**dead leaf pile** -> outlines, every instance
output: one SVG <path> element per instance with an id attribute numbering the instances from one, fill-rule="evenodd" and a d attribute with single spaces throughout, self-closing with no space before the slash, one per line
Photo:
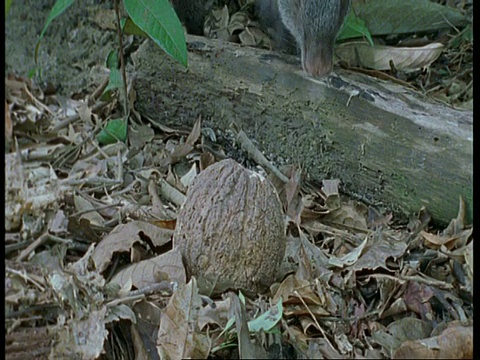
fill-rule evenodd
<path id="1" fill-rule="evenodd" d="M 194 177 L 209 165 L 227 156 L 212 130 L 204 127 L 199 119 L 190 131 L 172 129 L 140 117 L 130 120 L 128 143 L 117 143 L 100 147 L 94 135 L 101 127 L 113 105 L 98 108 L 86 101 L 61 101 L 53 95 L 46 96 L 23 79 L 10 79 L 6 82 L 9 147 L 6 155 L 5 278 L 6 358 L 79 358 L 86 359 L 231 358 L 438 358 L 442 357 L 471 358 L 473 346 L 473 228 L 465 222 L 465 205 L 460 198 L 458 215 L 444 230 L 432 229 L 427 211 L 422 208 L 407 226 L 395 224 L 393 216 L 344 197 L 339 192 L 340 180 L 324 180 L 321 187 L 304 180 L 302 171 L 292 166 L 279 169 L 269 162 L 240 129 L 232 128 L 237 146 L 267 174 L 275 185 L 282 201 L 286 216 L 288 242 L 282 269 L 268 293 L 249 298 L 240 293 L 228 292 L 216 298 L 201 294 L 195 278 L 187 279 L 181 256 L 171 245 L 176 216 Z"/>

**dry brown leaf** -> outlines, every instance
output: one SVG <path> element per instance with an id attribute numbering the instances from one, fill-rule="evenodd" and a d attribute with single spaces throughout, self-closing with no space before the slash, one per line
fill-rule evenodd
<path id="1" fill-rule="evenodd" d="M 303 331 L 296 326 L 290 326 L 285 323 L 284 324 L 285 328 L 288 335 L 289 340 L 301 354 L 306 354 L 309 347 L 309 345 L 310 337 L 304 334 Z"/>
<path id="2" fill-rule="evenodd" d="M 329 262 L 329 258 L 316 246 L 309 241 L 304 233 L 300 231 L 300 239 L 301 245 L 305 254 L 305 260 L 310 261 L 311 266 L 315 268 L 317 272 L 315 275 L 318 276 L 320 272 L 327 268 Z"/>
<path id="3" fill-rule="evenodd" d="M 345 359 L 345 356 L 341 354 L 335 349 L 333 349 L 329 342 L 322 338 L 312 338 L 314 339 L 309 339 L 308 348 L 307 352 L 305 356 L 306 359 Z"/>
<path id="4" fill-rule="evenodd" d="M 145 300 L 141 300 L 134 305 L 132 310 L 134 311 L 137 321 L 135 324 L 131 323 L 132 337 L 132 341 L 135 349 L 136 359 L 152 359 L 151 355 L 144 355 L 145 349 L 150 354 L 155 353 L 156 341 L 162 310 L 157 305 L 150 301 Z"/>
<path id="5" fill-rule="evenodd" d="M 347 204 L 341 204 L 338 208 L 338 203 L 334 206 L 326 204 L 331 210 L 323 219 L 324 222 L 330 222 L 336 225 L 339 224 L 345 225 L 348 228 L 360 231 L 368 229 L 367 222 L 368 209 L 359 203 L 355 201 L 349 201 Z M 327 200 L 335 196 L 331 195 Z"/>
<path id="6" fill-rule="evenodd" d="M 332 314 L 326 310 L 323 306 L 319 305 L 311 304 L 307 304 L 308 308 L 303 304 L 299 301 L 298 303 L 294 303 L 284 306 L 284 312 L 285 317 L 289 318 L 303 316 L 329 316 Z"/>
<path id="7" fill-rule="evenodd" d="M 246 26 L 243 31 L 240 32 L 239 37 L 240 43 L 247 46 L 253 46 L 266 48 L 271 50 L 272 46 L 271 38 L 260 29 L 254 26 Z"/>
<path id="8" fill-rule="evenodd" d="M 429 321 L 425 321 L 412 317 L 405 317 L 398 320 L 391 322 L 386 328 L 382 327 L 375 331 L 372 327 L 372 338 L 386 350 L 388 357 L 401 346 L 402 343 L 413 340 L 422 339 L 430 336 L 433 328 Z"/>
<path id="9" fill-rule="evenodd" d="M 379 268 L 383 268 L 387 270 L 390 270 L 386 263 L 387 259 L 397 260 L 404 255 L 408 245 L 403 241 L 397 241 L 391 238 L 386 238 L 385 234 L 377 232 L 372 235 L 376 238 L 374 241 L 370 240 L 366 248 L 351 269 L 357 271 L 365 269 L 374 270 Z"/>
<path id="10" fill-rule="evenodd" d="M 281 300 L 284 306 L 284 314 L 287 316 L 297 316 L 301 314 L 321 316 L 327 316 L 331 313 L 324 309 L 324 305 L 318 295 L 313 289 L 310 282 L 299 279 L 294 275 L 289 275 L 282 283 L 275 294 L 272 301 L 275 303 Z M 305 308 L 305 303 L 309 308 Z"/>
<path id="11" fill-rule="evenodd" d="M 105 221 L 101 215 L 95 210 L 95 206 L 87 199 L 74 193 L 74 200 L 76 212 L 80 214 L 79 218 L 88 220 L 92 225 L 97 226 L 104 226 Z"/>
<path id="12" fill-rule="evenodd" d="M 207 324 L 214 324 L 222 328 L 226 325 L 230 316 L 229 314 L 231 306 L 231 299 L 227 297 L 226 299 L 220 301 L 216 301 L 211 304 L 208 304 L 200 309 L 199 316 L 199 322 L 198 320 L 200 330 L 203 330 Z"/>
<path id="13" fill-rule="evenodd" d="M 391 61 L 397 70 L 418 70 L 428 66 L 436 60 L 440 56 L 444 49 L 444 45 L 440 43 L 433 43 L 420 47 L 396 47 L 379 45 L 371 46 L 365 42 L 348 42 L 339 45 L 336 51 L 337 56 L 348 63 L 350 66 L 359 67 L 363 67 L 378 70 L 391 70 Z"/>
<path id="14" fill-rule="evenodd" d="M 312 264 L 312 262 L 307 255 L 304 246 L 299 246 L 296 253 L 294 258 L 298 258 L 298 266 L 295 274 L 299 279 L 311 282 L 318 277 L 319 273 L 322 269 L 316 269 Z"/>
<path id="15" fill-rule="evenodd" d="M 176 224 L 176 220 L 158 220 L 156 221 L 152 221 L 152 225 L 153 224 L 161 228 L 169 230 L 175 230 Z"/>
<path id="16" fill-rule="evenodd" d="M 393 359 L 473 359 L 473 326 L 466 326 L 457 325 L 446 328 L 440 335 L 420 340 L 410 340 L 403 343 L 393 354 Z"/>
<path id="17" fill-rule="evenodd" d="M 186 196 L 174 187 L 167 182 L 167 181 L 163 179 L 159 179 L 158 184 L 160 187 L 160 194 L 164 196 L 167 200 L 172 202 L 173 203 L 178 206 L 180 206 L 185 202 Z"/>
<path id="18" fill-rule="evenodd" d="M 81 239 L 87 240 L 89 242 L 99 243 L 100 238 L 92 227 L 89 220 L 85 219 L 77 219 L 76 217 L 70 216 L 68 220 L 68 232 L 76 238 Z"/>
<path id="19" fill-rule="evenodd" d="M 334 334 L 334 340 L 338 348 L 340 353 L 344 356 L 351 353 L 354 349 L 353 345 L 352 344 L 348 339 L 347 334 L 338 332 Z"/>
<path id="20" fill-rule="evenodd" d="M 387 327 L 388 332 L 393 335 L 397 339 L 401 341 L 410 340 L 414 340 L 423 338 L 428 337 L 431 333 L 433 329 L 432 324 L 428 321 L 424 321 L 416 318 L 410 317 L 406 317 L 399 320 L 397 320 L 389 324 Z"/>
<path id="21" fill-rule="evenodd" d="M 154 130 L 150 126 L 144 125 L 135 125 L 131 124 L 129 128 L 128 136 L 131 147 L 138 149 L 143 149 L 144 145 L 152 141 L 155 135 Z"/>
<path id="22" fill-rule="evenodd" d="M 250 335 L 249 328 L 247 322 L 247 317 L 246 313 L 245 306 L 240 300 L 238 296 L 235 293 L 231 292 L 228 294 L 232 304 L 233 314 L 235 316 L 236 330 L 238 342 L 238 350 L 240 359 L 263 359 L 267 358 L 267 354 L 265 350 L 259 345 L 255 343 L 250 339 Z"/>
<path id="23" fill-rule="evenodd" d="M 308 314 L 304 315 L 300 314 L 296 314 L 296 317 L 300 323 L 301 327 L 302 328 L 305 335 L 310 336 L 318 334 L 320 330 L 317 325 L 318 323 L 310 316 Z"/>
<path id="24" fill-rule="evenodd" d="M 442 235 L 450 235 L 452 236 L 457 234 L 463 230 L 465 226 L 466 206 L 465 202 L 461 196 L 459 198 L 459 210 L 457 216 L 457 218 L 451 220 L 451 221 L 447 227 L 441 234 Z"/>
<path id="25" fill-rule="evenodd" d="M 367 245 L 368 237 L 365 237 L 365 239 L 361 244 L 350 251 L 350 252 L 343 256 L 339 258 L 335 257 L 336 256 L 331 256 L 328 262 L 329 265 L 337 267 L 342 268 L 354 265 L 360 257 L 366 245 Z"/>
<path id="26" fill-rule="evenodd" d="M 151 340 L 151 333 L 144 333 L 140 334 L 141 327 L 137 327 L 132 323 L 130 327 L 131 334 L 131 338 L 130 340 L 133 345 L 136 360 L 137 359 L 150 359 L 151 357 L 148 349 L 155 347 L 155 343 Z M 145 342 L 149 342 L 149 344 L 145 344 Z"/>
<path id="27" fill-rule="evenodd" d="M 190 186 L 197 175 L 198 173 L 197 169 L 196 164 L 193 164 L 188 172 L 181 177 L 180 180 L 181 183 L 186 190 L 189 186 Z"/>
<path id="28" fill-rule="evenodd" d="M 162 161 L 162 166 L 166 166 L 174 164 L 180 161 L 194 149 L 194 145 L 198 140 L 201 134 L 201 125 L 202 123 L 200 117 L 195 123 L 192 129 L 185 142 L 177 145 L 174 149 L 169 156 Z"/>
<path id="29" fill-rule="evenodd" d="M 180 253 L 173 250 L 153 258 L 129 265 L 115 274 L 111 280 L 112 283 L 116 283 L 122 287 L 130 280 L 132 281 L 132 285 L 139 289 L 141 289 L 153 284 L 158 283 L 162 281 L 175 282 L 180 286 L 186 284 L 186 276 L 185 269 L 183 265 Z"/>
<path id="30" fill-rule="evenodd" d="M 433 314 L 431 305 L 430 300 L 434 295 L 430 287 L 424 284 L 412 281 L 409 281 L 407 287 L 403 296 L 408 309 L 420 315 L 424 319 L 433 319 Z"/>
<path id="31" fill-rule="evenodd" d="M 186 140 L 186 143 L 191 145 L 194 146 L 194 145 L 198 140 L 199 139 L 201 134 L 201 130 L 202 122 L 200 117 L 199 117 L 194 124 L 191 131 L 188 136 Z"/>
<path id="32" fill-rule="evenodd" d="M 206 169 L 209 166 L 215 163 L 215 157 L 209 152 L 205 152 L 200 155 L 199 163 L 199 167 L 200 171 L 202 171 Z"/>
<path id="33" fill-rule="evenodd" d="M 299 227 L 301 222 L 301 215 L 303 211 L 303 204 L 302 199 L 300 195 L 300 190 L 302 183 L 302 174 L 301 170 L 297 169 L 292 169 L 287 184 L 285 185 L 286 205 L 286 213 Z"/>
<path id="34" fill-rule="evenodd" d="M 171 240 L 173 233 L 171 230 L 163 229 L 144 221 L 133 221 L 126 224 L 121 224 L 112 230 L 97 246 L 93 254 L 93 259 L 97 269 L 101 272 L 107 267 L 110 262 L 114 252 L 129 252 L 133 245 L 138 242 L 143 244 L 147 238 L 153 246 L 158 247 L 167 243 Z"/>
<path id="35" fill-rule="evenodd" d="M 404 299 L 398 298 L 389 306 L 385 308 L 387 309 L 379 315 L 381 319 L 386 318 L 390 316 L 398 315 L 406 312 L 407 311 L 407 307 L 405 303 Z M 386 303 L 385 306 L 387 305 Z"/>
<path id="36" fill-rule="evenodd" d="M 447 249 L 450 250 L 463 247 L 468 241 L 472 234 L 473 230 L 472 228 L 463 230 L 457 232 L 453 235 L 448 234 L 446 235 L 437 235 L 429 233 L 422 231 L 421 234 L 425 241 L 424 242 L 425 247 L 433 249 L 438 249 L 443 246 Z"/>
<path id="37" fill-rule="evenodd" d="M 338 186 L 339 188 L 340 180 L 338 179 L 334 179 L 330 180 L 323 180 L 322 183 L 322 190 L 326 198 L 330 197 L 331 196 L 337 196 L 339 195 L 339 191 Z"/>
<path id="38" fill-rule="evenodd" d="M 70 187 L 62 185 L 52 167 L 35 162 L 22 162 L 17 153 L 5 154 L 5 229 L 9 231 L 16 229 L 20 226 L 23 214 L 29 214 L 40 220 L 45 217 L 45 213 L 47 209 L 58 207 L 65 192 Z M 32 229 L 23 229 L 32 233 L 37 233 Z"/>
<path id="39" fill-rule="evenodd" d="M 195 278 L 192 278 L 190 282 L 177 290 L 172 296 L 161 317 L 157 340 L 157 349 L 158 353 L 161 358 L 166 354 L 172 360 L 188 358 L 203 359 L 207 358 L 210 350 L 211 340 L 205 335 L 201 333 L 198 324 L 199 311 L 201 308 L 201 299 L 199 295 Z"/>
<path id="40" fill-rule="evenodd" d="M 230 16 L 227 5 L 216 9 L 215 9 L 209 14 L 207 15 L 204 28 L 204 33 L 207 37 L 219 39 L 227 41 L 230 39 L 230 34 L 228 30 L 228 26 L 230 21 Z"/>
<path id="41" fill-rule="evenodd" d="M 321 210 L 325 211 L 327 217 L 333 210 L 338 212 L 342 205 L 340 195 L 338 191 L 339 180 L 326 180 L 323 182 L 324 186 L 322 188 L 325 197 L 324 206 L 321 207 Z M 335 221 L 335 217 L 337 217 L 338 213 L 332 216 L 333 221 Z M 329 221 L 328 217 L 325 221 Z"/>
<path id="42" fill-rule="evenodd" d="M 58 337 L 49 357 L 54 359 L 79 358 L 87 360 L 93 359 L 97 359 L 103 350 L 104 341 L 107 338 L 108 332 L 105 327 L 105 318 L 107 309 L 104 305 L 99 311 L 92 311 L 87 315 L 87 319 L 83 320 L 72 319 L 64 327 L 56 326 L 53 331 Z"/>

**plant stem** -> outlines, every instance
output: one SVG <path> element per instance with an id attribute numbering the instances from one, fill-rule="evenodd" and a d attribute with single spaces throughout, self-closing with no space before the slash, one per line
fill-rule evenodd
<path id="1" fill-rule="evenodd" d="M 123 89 L 124 111 L 125 119 L 127 119 L 129 114 L 128 102 L 127 95 L 127 80 L 126 75 L 124 55 L 123 48 L 123 40 L 120 19 L 119 7 L 118 0 L 114 0 L 115 9 L 117 26 L 117 32 L 119 40 L 119 51 L 120 65 L 121 69 L 124 88 Z"/>

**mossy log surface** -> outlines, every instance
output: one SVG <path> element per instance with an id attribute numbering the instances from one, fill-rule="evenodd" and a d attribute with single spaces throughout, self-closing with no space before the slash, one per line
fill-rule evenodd
<path id="1" fill-rule="evenodd" d="M 189 56 L 189 67 L 187 71 L 172 60 L 150 41 L 145 42 L 133 57 L 135 66 L 137 97 L 136 109 L 154 120 L 168 125 L 191 124 L 200 116 L 211 126 L 227 130 L 234 121 L 253 139 L 268 158 L 277 163 L 287 162 L 301 165 L 311 180 L 340 178 L 343 191 L 377 207 L 394 211 L 399 218 L 417 211 L 424 205 L 436 221 L 446 223 L 457 215 L 460 195 L 466 200 L 468 219 L 472 218 L 473 126 L 473 112 L 456 110 L 442 104 L 434 102 L 409 89 L 366 76 L 339 69 L 325 78 L 318 80 L 307 77 L 302 72 L 297 58 L 223 42 L 192 36 L 188 38 Z"/>

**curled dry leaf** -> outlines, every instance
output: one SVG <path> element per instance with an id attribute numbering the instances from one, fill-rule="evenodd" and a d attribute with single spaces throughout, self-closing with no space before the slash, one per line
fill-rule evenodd
<path id="1" fill-rule="evenodd" d="M 69 187 L 61 184 L 55 172 L 51 166 L 45 166 L 35 162 L 23 163 L 16 153 L 5 154 L 5 231 L 17 230 L 21 223 L 21 219 L 24 214 L 29 214 L 34 216 L 39 219 L 44 217 L 45 210 L 53 207 L 57 207 L 65 192 Z"/>
<path id="2" fill-rule="evenodd" d="M 201 330 L 208 324 L 214 324 L 222 328 L 225 327 L 229 319 L 229 315 L 231 304 L 231 299 L 227 297 L 226 299 L 218 301 L 213 302 L 212 304 L 208 304 L 203 307 L 202 308 L 199 313 L 199 327 Z"/>
<path id="3" fill-rule="evenodd" d="M 463 326 L 459 324 L 452 324 L 439 335 L 421 340 L 412 340 L 406 341 L 397 349 L 393 355 L 393 359 L 473 359 L 473 326 Z"/>
<path id="4" fill-rule="evenodd" d="M 424 243 L 427 248 L 437 249 L 444 246 L 449 250 L 455 249 L 460 247 L 467 243 L 468 239 L 472 236 L 473 229 L 471 228 L 459 232 L 454 235 L 437 235 L 422 231 L 421 235 L 424 239 Z"/>
<path id="5" fill-rule="evenodd" d="M 144 221 L 134 221 L 129 223 L 119 225 L 110 232 L 97 246 L 93 254 L 93 258 L 96 268 L 101 272 L 106 269 L 110 262 L 114 252 L 128 252 L 136 242 L 143 243 L 147 238 L 155 248 L 163 245 L 170 241 L 173 233 L 171 230 L 161 228 Z"/>
<path id="6" fill-rule="evenodd" d="M 434 43 L 421 47 L 395 47 L 378 45 L 372 46 L 364 42 L 347 42 L 338 46 L 336 53 L 339 57 L 353 67 L 363 67 L 378 70 L 390 70 L 392 61 L 396 70 L 418 70 L 428 66 L 436 60 L 440 56 L 444 49 L 444 45 L 440 43 Z"/>
<path id="7" fill-rule="evenodd" d="M 301 303 L 299 296 L 301 296 L 306 303 L 311 304 L 320 305 L 321 302 L 316 293 L 313 289 L 309 281 L 300 279 L 295 275 L 289 275 L 281 284 L 273 298 L 273 302 L 282 301 L 284 305 Z"/>
<path id="8" fill-rule="evenodd" d="M 115 274 L 111 280 L 112 283 L 116 283 L 122 287 L 130 280 L 132 281 L 132 285 L 138 289 L 141 289 L 153 284 L 158 283 L 162 281 L 175 282 L 180 286 L 186 284 L 186 276 L 180 253 L 176 251 L 171 251 L 153 258 L 129 265 Z"/>
<path id="9" fill-rule="evenodd" d="M 345 255 L 339 258 L 338 258 L 334 256 L 330 257 L 329 261 L 329 265 L 334 266 L 341 268 L 355 264 L 360 257 L 367 243 L 368 237 L 366 237 L 362 243 L 358 246 Z"/>
<path id="10" fill-rule="evenodd" d="M 240 32 L 239 37 L 240 43 L 247 46 L 255 46 L 270 49 L 272 48 L 272 42 L 269 36 L 258 27 L 252 26 L 247 25 L 244 30 Z"/>
<path id="11" fill-rule="evenodd" d="M 232 306 L 233 313 L 235 317 L 237 340 L 238 338 L 238 343 L 239 359 L 264 359 L 268 357 L 265 351 L 261 346 L 254 342 L 250 338 L 250 334 L 245 307 L 244 303 L 240 301 L 239 297 L 234 293 L 230 291 L 229 296 L 231 298 Z"/>
<path id="12" fill-rule="evenodd" d="M 105 222 L 104 218 L 100 214 L 100 213 L 96 211 L 96 208 L 89 199 L 85 198 L 85 197 L 74 194 L 74 201 L 76 212 L 80 213 L 80 219 L 85 219 L 89 221 L 91 225 L 100 226 L 104 226 L 104 222 Z"/>
<path id="13" fill-rule="evenodd" d="M 199 315 L 199 311 L 201 308 L 201 299 L 198 293 L 197 281 L 193 277 L 190 282 L 182 287 L 174 293 L 161 316 L 157 340 L 157 350 L 160 357 L 165 354 L 171 359 L 176 359 L 191 358 L 200 359 L 207 358 L 210 348 L 210 340 L 206 335 L 201 333 L 198 323 Z"/>
<path id="14" fill-rule="evenodd" d="M 52 349 L 50 357 L 54 359 L 79 358 L 86 360 L 97 359 L 100 355 L 103 349 L 104 342 L 107 337 L 108 333 L 105 327 L 105 320 L 107 309 L 104 305 L 99 311 L 91 311 L 85 320 L 79 320 L 73 319 L 68 322 L 67 326 L 63 327 L 58 326 L 51 330 L 57 335 L 56 344 Z"/>
<path id="15" fill-rule="evenodd" d="M 403 241 L 396 241 L 390 238 L 386 238 L 386 235 L 375 232 L 367 239 L 369 240 L 365 250 L 361 255 L 356 263 L 352 266 L 352 270 L 358 271 L 366 269 L 370 270 L 371 269 L 384 268 L 382 269 L 390 270 L 387 265 L 387 259 L 391 259 L 395 260 L 403 256 L 407 248 L 407 244 Z"/>

